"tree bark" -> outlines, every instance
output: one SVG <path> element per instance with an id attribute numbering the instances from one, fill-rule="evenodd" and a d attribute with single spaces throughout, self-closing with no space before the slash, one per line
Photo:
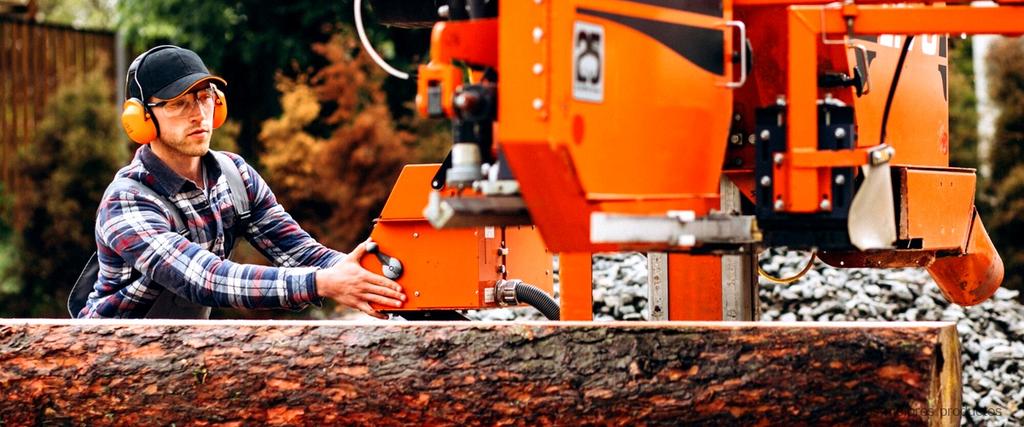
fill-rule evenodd
<path id="1" fill-rule="evenodd" d="M 455 424 L 460 425 L 700 424 L 843 425 L 857 424 L 959 425 L 961 387 L 959 345 L 953 323 L 898 323 L 548 322 L 542 323 L 262 321 L 124 321 L 0 320 L 0 424 L 178 425 L 250 425 L 254 424 L 329 425 Z"/>

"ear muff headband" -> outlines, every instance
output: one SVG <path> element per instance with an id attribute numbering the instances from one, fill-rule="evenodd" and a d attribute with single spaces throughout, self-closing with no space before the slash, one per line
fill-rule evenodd
<path id="1" fill-rule="evenodd" d="M 148 50 L 135 59 L 128 68 L 125 80 L 125 93 L 128 98 L 124 103 L 121 120 L 123 128 L 131 140 L 140 144 L 148 144 L 157 138 L 159 134 L 159 126 L 146 105 L 144 89 L 138 79 L 137 73 L 144 63 L 147 56 L 155 51 L 177 47 L 172 45 L 161 45 Z M 130 91 L 130 85 L 134 81 L 139 93 L 139 98 L 133 97 Z"/>

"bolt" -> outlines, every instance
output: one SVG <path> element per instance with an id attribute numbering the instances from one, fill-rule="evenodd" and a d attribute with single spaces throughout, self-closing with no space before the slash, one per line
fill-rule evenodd
<path id="1" fill-rule="evenodd" d="M 534 0 L 534 3 L 538 5 L 542 4 L 542 0 Z"/>
<path id="2" fill-rule="evenodd" d="M 540 63 L 535 63 L 532 68 L 532 70 L 535 75 L 539 75 L 543 73 L 543 65 Z"/>
<path id="3" fill-rule="evenodd" d="M 756 138 L 754 134 L 749 134 L 748 137 L 747 142 L 750 144 L 755 144 L 756 140 Z"/>
<path id="4" fill-rule="evenodd" d="M 414 294 L 414 296 L 418 297 L 420 296 L 420 292 L 419 291 L 415 291 Z"/>
<path id="5" fill-rule="evenodd" d="M 504 247 L 500 248 L 499 248 L 497 252 L 498 256 L 507 256 L 509 252 L 508 248 Z"/>
<path id="6" fill-rule="evenodd" d="M 730 143 L 736 145 L 740 144 L 741 142 L 741 136 L 738 134 L 734 134 L 730 136 Z"/>
<path id="7" fill-rule="evenodd" d="M 769 176 L 765 175 L 760 180 L 760 185 L 764 187 L 768 187 L 772 184 L 772 180 Z"/>
<path id="8" fill-rule="evenodd" d="M 819 207 L 820 205 L 821 210 L 830 210 L 831 208 L 831 204 L 828 199 L 823 199 L 820 204 Z"/>
<path id="9" fill-rule="evenodd" d="M 776 105 L 779 106 L 786 106 L 786 99 L 785 95 L 778 95 L 776 99 Z"/>
<path id="10" fill-rule="evenodd" d="M 765 129 L 760 132 L 759 136 L 762 141 L 766 141 L 769 140 L 770 136 L 770 131 L 766 129 Z"/>
<path id="11" fill-rule="evenodd" d="M 443 19 L 447 19 L 449 16 L 449 6 L 447 5 L 443 5 L 438 8 L 437 12 L 439 17 Z"/>
<path id="12" fill-rule="evenodd" d="M 544 104 L 543 100 L 539 98 L 535 98 L 532 103 L 533 108 L 536 110 L 540 110 L 542 109 Z"/>
<path id="13" fill-rule="evenodd" d="M 774 204 L 774 209 L 777 210 L 781 210 L 783 209 L 785 205 L 782 199 L 780 198 L 776 200 Z"/>
<path id="14" fill-rule="evenodd" d="M 497 272 L 500 274 L 504 274 L 506 273 L 506 269 L 505 265 L 499 265 L 497 268 Z"/>
<path id="15" fill-rule="evenodd" d="M 840 174 L 835 177 L 834 181 L 836 185 L 844 185 L 845 183 L 845 175 Z"/>
<path id="16" fill-rule="evenodd" d="M 773 162 L 777 165 L 781 165 L 784 159 L 784 155 L 781 153 L 776 153 L 773 157 Z"/>
<path id="17" fill-rule="evenodd" d="M 419 233 L 418 232 L 414 232 L 412 235 L 414 239 L 419 237 Z"/>
<path id="18" fill-rule="evenodd" d="M 538 27 L 534 27 L 533 32 L 532 30 L 533 41 L 538 44 L 541 40 L 544 32 L 542 28 Z"/>
<path id="19" fill-rule="evenodd" d="M 740 114 L 736 114 L 734 117 L 735 122 L 736 121 L 740 121 L 741 120 L 741 116 Z"/>
<path id="20" fill-rule="evenodd" d="M 846 133 L 845 129 L 840 127 L 836 129 L 834 134 L 835 138 L 840 139 L 842 139 L 846 137 Z"/>

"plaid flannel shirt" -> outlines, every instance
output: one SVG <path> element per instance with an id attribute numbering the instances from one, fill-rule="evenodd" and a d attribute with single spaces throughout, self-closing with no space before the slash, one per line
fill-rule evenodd
<path id="1" fill-rule="evenodd" d="M 315 282 L 315 270 L 328 267 L 341 260 L 345 254 L 327 248 L 316 241 L 296 223 L 278 202 L 265 181 L 239 156 L 225 152 L 239 169 L 251 203 L 251 217 L 245 230 L 238 230 L 228 184 L 215 158 L 209 153 L 201 159 L 209 185 L 206 191 L 176 173 L 153 153 L 149 145 L 137 149 L 134 160 L 116 174 L 141 182 L 176 205 L 189 229 L 189 239 L 178 234 L 170 214 L 160 202 L 125 188 L 113 191 L 99 206 L 95 231 L 100 269 L 94 289 L 79 317 L 119 318 L 144 316 L 158 296 L 162 285 L 170 291 L 201 305 L 216 307 L 301 309 L 311 303 L 319 303 Z M 240 233 L 256 248 L 278 267 L 273 267 L 235 263 L 226 259 L 226 251 L 233 246 Z"/>

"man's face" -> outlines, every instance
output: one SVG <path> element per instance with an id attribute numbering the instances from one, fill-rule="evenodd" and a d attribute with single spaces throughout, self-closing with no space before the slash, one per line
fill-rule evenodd
<path id="1" fill-rule="evenodd" d="M 151 109 L 155 118 L 159 124 L 160 134 L 158 141 L 174 151 L 187 156 L 201 156 L 207 154 L 212 133 L 214 102 L 213 88 L 207 84 L 169 100 L 153 99 Z"/>

